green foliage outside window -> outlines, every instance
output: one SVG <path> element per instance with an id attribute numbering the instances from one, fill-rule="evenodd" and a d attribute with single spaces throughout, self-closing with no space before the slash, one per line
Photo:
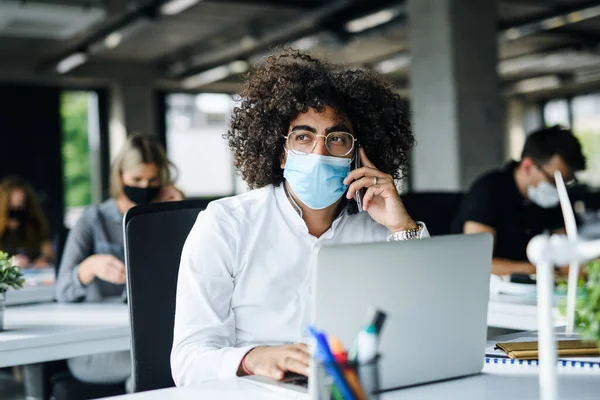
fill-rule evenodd
<path id="1" fill-rule="evenodd" d="M 90 205 L 92 201 L 91 184 L 90 156 L 88 142 L 88 93 L 83 91 L 74 91 L 72 92 L 63 92 L 61 99 L 61 114 L 63 135 L 62 140 L 62 150 L 63 166 L 65 207 Z"/>
<path id="2" fill-rule="evenodd" d="M 589 175 L 586 180 L 590 181 L 591 186 L 600 186 L 600 132 L 584 131 L 576 131 L 574 133 L 581 143 L 583 152 L 586 157 L 587 163 L 587 168 L 586 170 Z"/>

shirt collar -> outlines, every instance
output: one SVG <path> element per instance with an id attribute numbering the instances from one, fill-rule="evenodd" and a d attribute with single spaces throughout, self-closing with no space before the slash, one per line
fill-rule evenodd
<path id="1" fill-rule="evenodd" d="M 301 211 L 296 211 L 296 206 L 300 210 L 294 200 L 289 200 L 284 187 L 285 183 L 285 182 L 274 188 L 276 200 L 278 207 L 285 218 L 304 233 L 308 234 L 308 228 L 301 215 Z M 334 236 L 335 230 L 343 220 L 344 221 L 347 217 L 346 207 L 339 214 L 333 222 L 329 230 L 328 230 L 318 239 L 328 239 Z"/>

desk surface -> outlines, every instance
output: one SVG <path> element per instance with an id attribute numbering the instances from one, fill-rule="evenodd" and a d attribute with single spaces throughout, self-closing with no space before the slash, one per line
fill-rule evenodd
<path id="1" fill-rule="evenodd" d="M 539 400 L 537 375 L 492 374 L 485 373 L 476 376 L 400 390 L 382 395 L 381 400 L 419 400 L 442 399 L 478 400 L 504 400 L 508 399 Z M 241 378 L 234 378 L 226 380 L 209 382 L 195 387 L 173 388 L 114 397 L 110 400 L 161 400 L 165 399 L 176 400 L 218 399 L 262 399 L 266 400 L 279 399 L 308 399 L 307 395 L 282 390 L 275 387 L 271 390 L 254 384 Z M 597 400 L 600 392 L 600 376 L 559 375 L 559 381 L 560 399 Z"/>
<path id="2" fill-rule="evenodd" d="M 127 306 L 123 304 L 92 303 L 65 304 L 47 303 L 34 305 L 6 307 L 5 316 L 5 331 L 0 332 L 0 367 L 56 360 L 83 355 L 125 350 L 130 349 L 130 332 Z M 489 303 L 488 320 L 489 326 L 523 330 L 537 330 L 537 309 L 535 305 L 520 304 L 498 301 L 503 299 L 495 299 Z M 556 318 L 556 325 L 564 325 L 562 318 Z"/>
<path id="3" fill-rule="evenodd" d="M 87 303 L 69 304 L 47 303 L 43 304 L 7 307 L 4 316 L 5 330 L 0 333 L 0 367 L 28 364 L 62 359 L 84 355 L 125 350 L 130 349 L 130 334 L 128 310 L 127 305 L 114 303 Z"/>

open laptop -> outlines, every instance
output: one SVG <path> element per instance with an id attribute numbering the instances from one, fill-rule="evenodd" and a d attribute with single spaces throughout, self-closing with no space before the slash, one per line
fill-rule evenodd
<path id="1" fill-rule="evenodd" d="M 314 279 L 312 322 L 315 327 L 340 338 L 345 347 L 349 347 L 372 306 L 383 310 L 387 316 L 380 338 L 380 390 L 387 390 L 470 375 L 479 373 L 483 367 L 486 341 L 487 309 L 492 256 L 493 238 L 488 234 L 442 236 L 416 241 L 343 245 L 324 247 L 319 251 Z M 283 389 L 306 391 L 306 387 L 259 377 L 248 377 L 257 382 L 269 383 Z"/>

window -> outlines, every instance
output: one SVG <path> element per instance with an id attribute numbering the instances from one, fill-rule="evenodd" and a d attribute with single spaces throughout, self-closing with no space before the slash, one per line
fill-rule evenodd
<path id="1" fill-rule="evenodd" d="M 558 124 L 572 128 L 574 134 L 578 137 L 587 160 L 587 169 L 578 174 L 579 179 L 590 186 L 595 187 L 600 187 L 600 94 L 577 96 L 571 99 L 554 99 L 545 103 L 543 108 L 544 120 L 546 126 L 550 126 Z M 569 112 L 569 105 L 572 111 L 572 121 L 570 121 Z"/>
<path id="2" fill-rule="evenodd" d="M 580 141 L 587 160 L 587 170 L 582 172 L 580 176 L 581 180 L 594 187 L 600 187 L 600 94 L 594 94 L 592 95 L 580 96 L 573 98 L 572 102 L 573 116 L 573 131 Z"/>
<path id="3" fill-rule="evenodd" d="M 168 94 L 166 100 L 166 136 L 167 152 L 169 157 L 177 167 L 178 172 L 177 187 L 183 191 L 187 197 L 221 197 L 240 193 L 246 190 L 246 185 L 235 173 L 232 154 L 223 138 L 223 134 L 227 131 L 231 113 L 235 103 L 229 94 L 205 93 L 196 95 L 190 94 Z"/>
<path id="4" fill-rule="evenodd" d="M 82 91 L 64 91 L 61 96 L 62 144 L 63 173 L 64 177 L 65 223 L 66 228 L 72 228 L 85 206 L 99 202 L 101 198 L 100 164 L 99 160 L 100 144 L 98 105 L 98 98 L 96 92 Z"/>
<path id="5" fill-rule="evenodd" d="M 568 105 L 568 101 L 565 99 L 558 99 L 547 102 L 544 107 L 544 117 L 545 125 L 548 126 L 561 125 L 566 127 L 570 126 Z"/>

